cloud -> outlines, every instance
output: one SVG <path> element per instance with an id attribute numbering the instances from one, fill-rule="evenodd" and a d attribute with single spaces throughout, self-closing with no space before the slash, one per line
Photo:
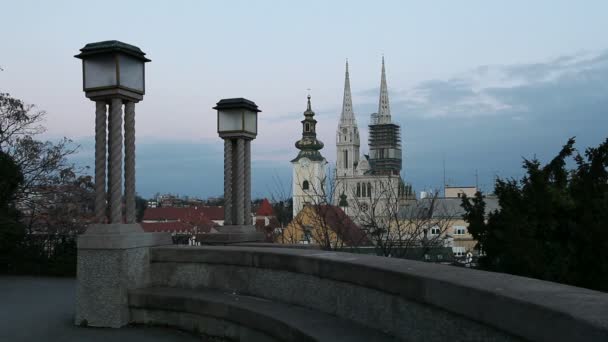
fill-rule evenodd
<path id="1" fill-rule="evenodd" d="M 590 100 L 606 95 L 608 68 L 608 51 L 600 53 L 583 53 L 558 57 L 544 62 L 510 65 L 485 65 L 445 80 L 431 80 L 420 83 L 410 88 L 396 92 L 391 96 L 393 115 L 411 115 L 428 118 L 445 117 L 473 117 L 489 115 L 512 115 L 516 113 L 530 112 L 539 106 L 559 106 L 570 101 Z M 377 89 L 374 88 L 360 93 L 371 93 Z"/>

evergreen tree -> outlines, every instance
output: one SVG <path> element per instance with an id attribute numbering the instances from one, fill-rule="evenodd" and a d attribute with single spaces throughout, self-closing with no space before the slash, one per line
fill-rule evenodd
<path id="1" fill-rule="evenodd" d="M 480 264 L 484 269 L 521 275 L 608 291 L 608 139 L 597 147 L 587 149 L 583 156 L 574 149 L 575 139 L 571 138 L 554 159 L 543 167 L 537 159 L 524 160 L 523 166 L 527 173 L 521 180 L 509 179 L 496 179 L 495 192 L 500 204 L 500 210 L 485 215 L 485 202 L 480 192 L 473 199 L 463 197 L 464 218 L 469 224 L 469 230 L 478 242 L 478 246 L 485 255 L 480 258 Z M 566 165 L 568 157 L 573 157 L 576 167 L 569 170 Z"/>

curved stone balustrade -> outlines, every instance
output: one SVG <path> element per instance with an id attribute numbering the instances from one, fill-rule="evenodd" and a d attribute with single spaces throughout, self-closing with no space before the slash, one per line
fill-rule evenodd
<path id="1" fill-rule="evenodd" d="M 167 246 L 150 248 L 150 273 L 152 286 L 168 288 L 195 289 L 216 289 L 321 311 L 406 340 L 426 340 L 430 341 L 461 340 L 500 341 L 521 339 L 543 341 L 608 341 L 608 294 L 580 288 L 522 277 L 398 259 L 314 250 L 259 247 L 202 247 Z"/>

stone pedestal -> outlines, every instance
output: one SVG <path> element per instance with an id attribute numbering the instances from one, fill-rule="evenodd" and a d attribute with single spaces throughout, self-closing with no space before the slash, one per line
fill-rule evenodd
<path id="1" fill-rule="evenodd" d="M 264 241 L 264 233 L 256 231 L 255 226 L 251 225 L 230 225 L 228 226 L 223 226 L 216 228 L 219 232 L 208 234 L 201 234 L 197 236 L 197 241 L 199 241 L 203 244 L 227 244 L 247 242 L 259 242 Z"/>
<path id="2" fill-rule="evenodd" d="M 173 244 L 169 233 L 144 233 L 139 224 L 96 224 L 89 227 L 86 232 L 78 238 L 77 277 L 78 281 L 77 286 L 76 311 L 75 324 L 99 327 L 106 327 L 119 328 L 129 323 L 128 296 L 128 290 L 149 286 L 149 247 Z"/>

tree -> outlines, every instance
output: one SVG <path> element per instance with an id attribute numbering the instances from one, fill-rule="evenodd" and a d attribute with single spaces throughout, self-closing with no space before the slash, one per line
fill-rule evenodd
<path id="1" fill-rule="evenodd" d="M 447 233 L 457 215 L 444 205 L 439 199 L 437 190 L 428 198 L 416 200 L 399 178 L 394 178 L 378 178 L 365 184 L 365 191 L 351 189 L 351 200 L 349 204 L 349 213 L 363 228 L 373 242 L 378 255 L 405 258 L 422 258 L 433 250 L 446 246 L 450 237 Z"/>
<path id="2" fill-rule="evenodd" d="M 291 187 L 280 179 L 276 173 L 273 176 L 273 187 L 270 191 L 270 201 L 275 215 L 280 227 L 278 231 L 274 233 L 282 238 L 283 228 L 286 227 L 293 219 L 293 201 L 291 191 Z"/>
<path id="3" fill-rule="evenodd" d="M 68 157 L 76 152 L 78 147 L 73 145 L 72 141 L 65 138 L 57 142 L 41 141 L 34 139 L 46 130 L 42 125 L 46 112 L 38 111 L 34 105 L 27 104 L 4 93 L 0 93 L 0 151 L 8 154 L 19 168 L 23 176 L 23 180 L 15 192 L 14 201 L 26 220 L 26 226 L 31 229 L 39 220 L 40 215 L 47 215 L 49 210 L 57 205 L 56 199 L 59 192 L 63 192 L 78 188 L 72 187 L 75 182 L 86 183 L 87 179 L 78 177 L 79 170 L 68 161 Z"/>
<path id="4" fill-rule="evenodd" d="M 136 222 L 141 222 L 143 219 L 144 213 L 148 206 L 148 201 L 140 196 L 136 196 Z"/>
<path id="5" fill-rule="evenodd" d="M 23 180 L 23 176 L 20 171 L 18 166 L 8 154 L 0 151 L 0 272 L 14 272 L 14 262 L 17 252 L 25 234 L 25 230 L 18 219 L 18 213 L 14 206 L 14 197 L 17 190 Z"/>
<path id="6" fill-rule="evenodd" d="M 80 170 L 68 161 L 68 157 L 77 151 L 70 140 L 65 138 L 57 142 L 42 141 L 35 139 L 46 130 L 42 124 L 45 112 L 12 97 L 8 94 L 0 93 L 0 163 L 2 200 L 0 218 L 0 271 L 33 274 L 74 275 L 76 266 L 76 234 L 82 231 L 92 217 L 93 195 L 93 186 L 91 177 L 80 174 Z"/>
<path id="7" fill-rule="evenodd" d="M 582 156 L 574 147 L 575 141 L 572 137 L 554 159 L 544 166 L 536 159 L 524 160 L 523 164 L 526 174 L 521 180 L 497 178 L 495 185 L 495 191 L 501 209 L 484 216 L 485 203 L 481 192 L 471 199 L 464 197 L 462 205 L 466 213 L 464 217 L 469 224 L 469 230 L 478 242 L 478 246 L 486 255 L 480 259 L 481 266 L 489 270 L 511 273 L 608 291 L 608 139 L 596 148 L 588 148 Z M 575 168 L 567 169 L 567 159 L 573 157 Z"/>

